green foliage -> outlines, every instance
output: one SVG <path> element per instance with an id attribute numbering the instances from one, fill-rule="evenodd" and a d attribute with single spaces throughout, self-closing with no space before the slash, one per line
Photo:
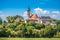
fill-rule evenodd
<path id="1" fill-rule="evenodd" d="M 1 32 L 0 30 L 0 37 L 9 37 L 9 33 L 7 33 L 5 28 L 3 28 Z"/>
<path id="2" fill-rule="evenodd" d="M 18 15 L 15 16 L 10 16 L 6 17 L 6 18 L 9 23 L 11 23 L 15 22 L 15 21 L 19 16 L 21 22 L 23 19 L 23 17 Z"/>
<path id="3" fill-rule="evenodd" d="M 8 22 L 4 21 L 2 25 L 2 19 L 0 17 L 0 37 L 28 37 L 26 38 L 30 37 L 28 38 L 33 37 L 39 38 L 42 37 L 60 37 L 60 20 L 53 20 L 56 21 L 57 25 L 52 25 L 48 24 L 46 25 L 38 23 L 35 23 L 35 21 L 27 20 L 25 21 L 27 21 L 26 24 L 24 20 L 23 22 L 23 17 L 18 15 L 14 16 L 8 16 L 7 19 Z M 20 20 L 19 22 L 15 22 L 16 18 L 18 18 L 19 16 Z M 5 23 L 6 25 L 4 25 Z M 6 24 L 6 23 L 7 23 L 8 24 Z"/>
<path id="4" fill-rule="evenodd" d="M 0 25 L 0 33 L 2 31 L 3 27 L 4 26 Z"/>
<path id="5" fill-rule="evenodd" d="M 60 33 L 60 24 L 58 26 L 57 24 L 57 29 Z"/>
<path id="6" fill-rule="evenodd" d="M 56 32 L 56 35 L 53 36 L 56 38 L 60 38 L 60 32 Z"/>
<path id="7" fill-rule="evenodd" d="M 26 25 L 31 26 L 35 26 L 36 23 L 34 21 L 30 21 L 26 23 L 28 24 Z"/>
<path id="8" fill-rule="evenodd" d="M 2 24 L 2 18 L 0 16 L 0 24 Z"/>
<path id="9" fill-rule="evenodd" d="M 23 17 L 19 15 L 14 16 L 15 20 L 17 17 L 21 17 L 19 18 L 23 19 Z"/>
<path id="10" fill-rule="evenodd" d="M 55 29 L 50 25 L 48 26 L 46 26 L 44 32 L 45 37 L 53 37 L 56 33 L 56 29 Z"/>
<path id="11" fill-rule="evenodd" d="M 59 24 L 60 24 L 60 20 L 57 20 L 56 23 Z"/>
<path id="12" fill-rule="evenodd" d="M 35 29 L 34 26 L 26 26 L 25 37 L 32 37 L 32 30 Z"/>
<path id="13" fill-rule="evenodd" d="M 23 26 L 25 25 L 21 24 L 17 26 L 16 29 L 17 30 L 21 30 L 25 27 Z"/>
<path id="14" fill-rule="evenodd" d="M 13 16 L 9 16 L 5 18 L 8 19 L 6 20 L 10 23 L 14 22 L 14 17 Z"/>
<path id="15" fill-rule="evenodd" d="M 37 29 L 45 28 L 45 25 L 43 24 L 36 24 L 35 27 Z"/>
<path id="16" fill-rule="evenodd" d="M 10 28 L 14 30 L 15 30 L 16 25 L 14 23 L 11 23 L 7 24 L 8 25 L 5 27 Z"/>
<path id="17" fill-rule="evenodd" d="M 26 26 L 26 29 L 28 30 L 32 30 L 36 27 L 32 26 Z"/>

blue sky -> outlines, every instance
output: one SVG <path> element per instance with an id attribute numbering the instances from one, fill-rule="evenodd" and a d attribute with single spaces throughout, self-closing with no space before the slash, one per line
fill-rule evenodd
<path id="1" fill-rule="evenodd" d="M 60 19 L 60 0 L 0 0 L 0 17 L 4 18 L 2 17 L 4 17 L 5 20 L 5 17 L 10 15 L 14 15 L 18 14 L 24 16 L 22 17 L 27 17 L 26 14 L 26 10 L 28 7 L 29 5 L 31 9 L 31 12 L 32 14 L 35 13 L 39 15 L 40 16 L 50 16 L 54 18 Z M 38 10 L 39 10 L 39 11 L 38 12 Z"/>

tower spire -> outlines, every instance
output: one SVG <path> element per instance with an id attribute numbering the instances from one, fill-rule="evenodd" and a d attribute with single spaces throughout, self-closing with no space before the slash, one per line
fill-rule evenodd
<path id="1" fill-rule="evenodd" d="M 30 11 L 30 7 L 29 5 L 27 11 Z"/>
<path id="2" fill-rule="evenodd" d="M 30 17 L 30 7 L 28 5 L 27 13 L 29 19 Z"/>

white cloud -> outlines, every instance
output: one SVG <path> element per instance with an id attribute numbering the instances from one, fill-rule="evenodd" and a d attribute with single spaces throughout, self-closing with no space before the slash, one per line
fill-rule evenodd
<path id="1" fill-rule="evenodd" d="M 0 14 L 0 17 L 7 17 L 9 15 L 4 14 Z"/>
<path id="2" fill-rule="evenodd" d="M 46 14 L 50 12 L 46 10 L 45 10 L 41 13 Z"/>
<path id="3" fill-rule="evenodd" d="M 3 17 L 5 15 L 1 14 L 4 12 L 0 11 L 0 17 Z"/>
<path id="4" fill-rule="evenodd" d="M 57 10 L 53 11 L 55 10 L 50 11 L 52 10 L 46 10 L 39 8 L 35 8 L 34 11 L 36 13 L 39 15 L 40 13 L 40 16 L 44 16 L 42 15 L 47 16 L 47 15 L 50 16 L 52 18 L 60 19 L 60 11 Z"/>
<path id="5" fill-rule="evenodd" d="M 56 15 L 53 15 L 53 17 L 56 17 Z"/>
<path id="6" fill-rule="evenodd" d="M 36 8 L 34 9 L 35 13 L 46 14 L 50 13 L 49 12 L 48 10 L 44 10 L 40 8 Z"/>
<path id="7" fill-rule="evenodd" d="M 53 14 L 60 14 L 60 12 L 58 11 L 52 11 Z"/>
<path id="8" fill-rule="evenodd" d="M 58 15 L 53 15 L 50 17 L 54 18 Z"/>
<path id="9" fill-rule="evenodd" d="M 1 14 L 0 16 L 4 21 L 8 15 L 6 14 Z"/>
<path id="10" fill-rule="evenodd" d="M 5 17 L 9 15 L 3 13 L 3 11 L 0 11 L 0 17 L 4 20 L 7 18 Z"/>
<path id="11" fill-rule="evenodd" d="M 0 17 L 2 17 L 6 15 L 2 15 L 1 13 Z"/>
<path id="12" fill-rule="evenodd" d="M 23 14 L 23 16 L 26 20 L 28 16 L 27 17 L 27 12 L 26 10 Z"/>
<path id="13" fill-rule="evenodd" d="M 27 16 L 27 11 L 25 11 L 23 15 L 23 16 Z"/>

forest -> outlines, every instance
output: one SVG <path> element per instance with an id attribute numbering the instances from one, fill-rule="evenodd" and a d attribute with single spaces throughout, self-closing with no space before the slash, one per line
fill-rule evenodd
<path id="1" fill-rule="evenodd" d="M 8 17 L 6 17 L 6 20 L 4 20 L 0 17 L 0 37 L 8 37 L 8 38 L 12 38 L 13 37 L 13 38 L 16 38 L 17 37 L 17 38 L 60 38 L 60 20 L 57 20 L 57 19 L 53 19 L 56 22 L 56 25 L 53 26 L 49 24 L 46 25 L 45 24 L 36 23 L 33 21 L 26 20 L 26 23 L 23 17 L 19 15 L 16 15 L 16 16 L 8 16 Z M 19 17 L 20 19 L 19 19 L 19 22 L 15 22 L 16 18 L 18 18 Z M 7 20 L 7 21 L 6 21 Z"/>

